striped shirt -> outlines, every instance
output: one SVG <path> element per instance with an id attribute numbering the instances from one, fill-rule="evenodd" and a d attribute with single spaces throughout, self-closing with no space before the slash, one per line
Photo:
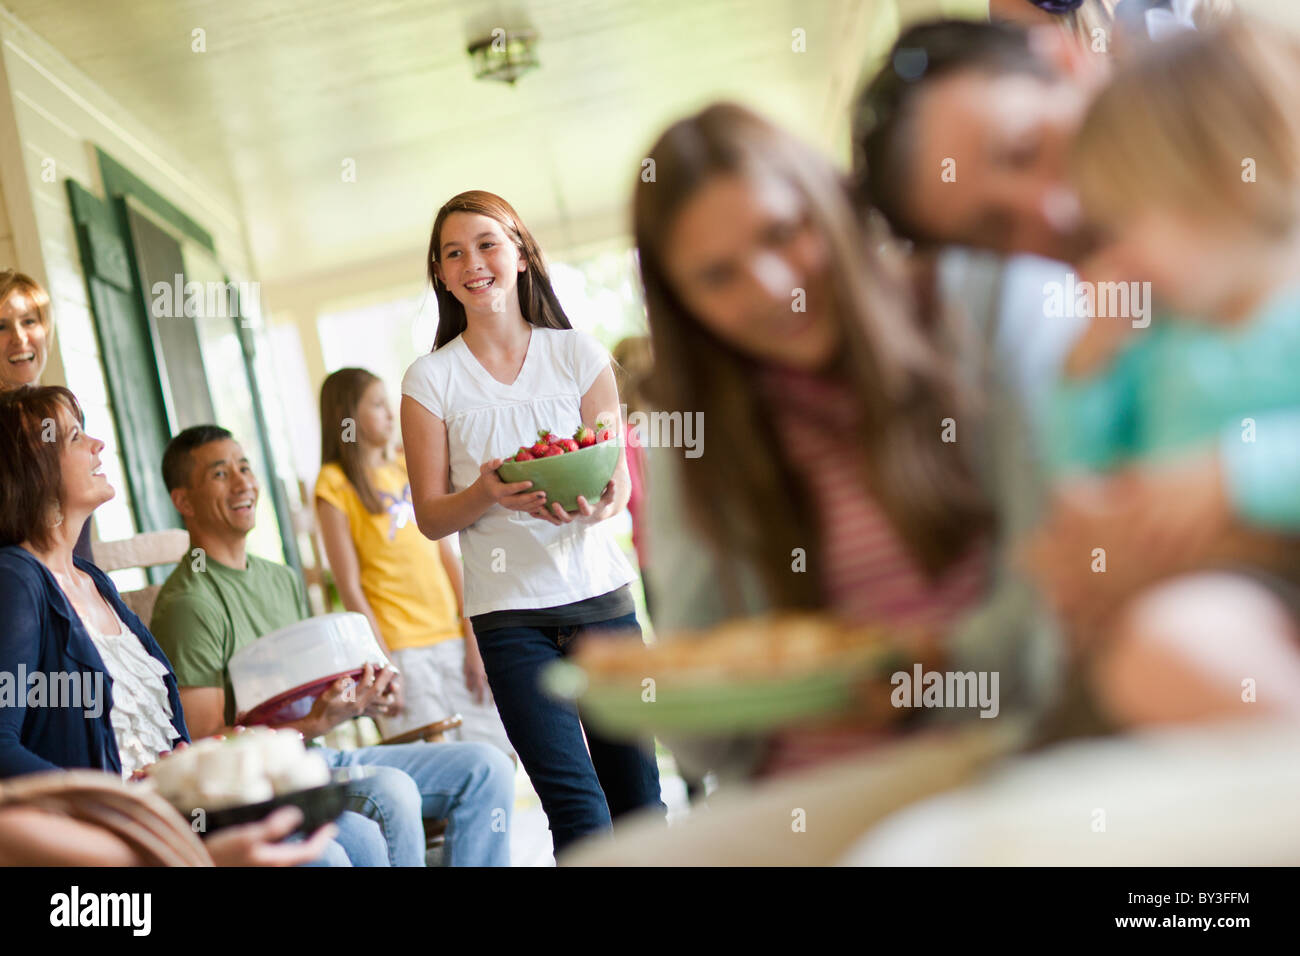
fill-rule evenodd
<path id="1" fill-rule="evenodd" d="M 976 545 L 933 580 L 927 577 L 870 491 L 860 457 L 849 454 L 861 410 L 849 385 L 787 368 L 766 367 L 760 374 L 760 384 L 770 397 L 777 439 L 811 496 L 821 541 L 820 565 L 806 570 L 819 576 L 827 604 L 837 615 L 855 623 L 922 629 L 933 634 L 943 634 L 962 612 L 974 607 L 984 596 L 989 584 L 990 556 L 987 541 Z M 896 730 L 867 730 L 842 725 L 788 730 L 774 735 L 758 776 L 783 774 L 872 749 L 895 738 Z"/>
<path id="2" fill-rule="evenodd" d="M 860 458 L 849 453 L 860 413 L 850 386 L 790 369 L 767 368 L 760 378 L 772 401 L 777 437 L 786 455 L 812 496 L 821 543 L 821 567 L 808 567 L 807 572 L 819 575 L 828 605 L 841 616 L 855 622 L 941 631 L 984 596 L 988 583 L 990 556 L 986 543 L 975 546 L 932 581 L 908 551 L 900 535 L 868 489 Z"/>

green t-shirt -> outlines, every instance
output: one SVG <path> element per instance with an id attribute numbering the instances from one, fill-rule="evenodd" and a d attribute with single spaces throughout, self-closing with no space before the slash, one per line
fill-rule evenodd
<path id="1" fill-rule="evenodd" d="M 287 567 L 250 555 L 247 570 L 232 569 L 209 558 L 199 571 L 198 562 L 186 559 L 179 563 L 160 590 L 149 627 L 172 664 L 180 687 L 223 687 L 225 691 L 225 722 L 231 725 L 235 717 L 235 700 L 227 666 L 233 654 L 262 636 L 301 620 L 305 615 L 305 602 L 301 583 L 297 575 Z"/>

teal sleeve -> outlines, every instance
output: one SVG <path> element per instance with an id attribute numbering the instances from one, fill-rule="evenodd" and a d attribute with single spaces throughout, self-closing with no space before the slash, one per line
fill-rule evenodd
<path id="1" fill-rule="evenodd" d="M 1140 355 L 1136 347 L 1122 353 L 1101 374 L 1090 379 L 1060 382 L 1051 394 L 1045 441 L 1050 467 L 1055 472 L 1083 469 L 1105 471 L 1133 453 L 1135 445 L 1135 426 L 1138 395 Z"/>
<path id="2" fill-rule="evenodd" d="M 1281 530 L 1300 531 L 1300 408 L 1275 411 L 1232 426 L 1222 433 L 1220 446 L 1227 493 L 1236 513 L 1249 523 Z"/>

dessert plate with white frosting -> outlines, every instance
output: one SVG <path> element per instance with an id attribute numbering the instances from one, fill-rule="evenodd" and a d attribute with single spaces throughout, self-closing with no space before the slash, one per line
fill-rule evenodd
<path id="1" fill-rule="evenodd" d="M 296 806 L 303 812 L 303 820 L 292 834 L 310 834 L 325 824 L 333 822 L 347 809 L 348 799 L 347 790 L 353 783 L 374 775 L 375 771 L 368 767 L 348 767 L 331 770 L 328 784 L 284 794 L 263 802 L 218 810 L 207 815 L 207 831 L 211 832 L 230 826 L 260 821 L 283 806 Z"/>
<path id="2" fill-rule="evenodd" d="M 337 818 L 345 810 L 348 785 L 373 773 L 367 768 L 331 770 L 320 755 L 307 749 L 299 732 L 256 727 L 226 738 L 206 738 L 163 757 L 146 770 L 146 779 L 169 803 L 190 820 L 196 832 L 205 833 L 233 825 L 261 820 L 281 806 L 294 805 L 301 809 L 305 818 L 295 832 L 308 833 Z"/>

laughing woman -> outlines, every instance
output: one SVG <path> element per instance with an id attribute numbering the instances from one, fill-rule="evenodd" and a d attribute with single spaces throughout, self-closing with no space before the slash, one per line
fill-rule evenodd
<path id="1" fill-rule="evenodd" d="M 38 383 L 45 369 L 53 333 L 48 294 L 33 278 L 9 268 L 0 272 L 0 393 L 26 385 Z M 91 526 L 88 520 L 80 531 L 73 554 L 92 561 Z"/>
<path id="2" fill-rule="evenodd" d="M 44 289 L 27 275 L 11 269 L 0 271 L 0 377 L 0 392 L 38 382 L 45 368 L 52 331 L 48 308 L 50 299 Z"/>

